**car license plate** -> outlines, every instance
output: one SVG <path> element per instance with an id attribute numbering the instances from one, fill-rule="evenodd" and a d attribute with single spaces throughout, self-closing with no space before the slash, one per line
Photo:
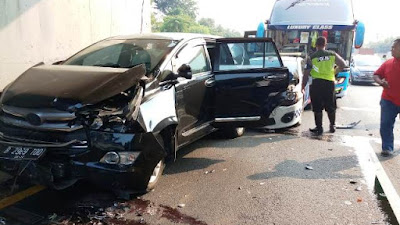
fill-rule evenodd
<path id="1" fill-rule="evenodd" d="M 46 150 L 46 148 L 40 147 L 29 147 L 9 146 L 3 146 L 0 150 L 0 158 L 6 159 L 23 160 L 36 160 L 40 158 L 43 155 Z"/>

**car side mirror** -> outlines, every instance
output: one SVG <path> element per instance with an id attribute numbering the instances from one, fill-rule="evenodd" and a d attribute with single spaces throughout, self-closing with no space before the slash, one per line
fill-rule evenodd
<path id="1" fill-rule="evenodd" d="M 178 71 L 178 77 L 183 77 L 187 79 L 191 79 L 192 77 L 192 71 L 190 65 L 186 64 L 184 64 L 179 67 L 177 73 Z"/>

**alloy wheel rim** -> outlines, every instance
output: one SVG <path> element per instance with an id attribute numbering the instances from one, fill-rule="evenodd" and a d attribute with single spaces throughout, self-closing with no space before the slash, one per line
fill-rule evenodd
<path id="1" fill-rule="evenodd" d="M 162 161 L 161 159 L 154 169 L 152 175 L 151 175 L 149 183 L 153 183 L 157 178 L 160 172 L 162 163 Z"/>

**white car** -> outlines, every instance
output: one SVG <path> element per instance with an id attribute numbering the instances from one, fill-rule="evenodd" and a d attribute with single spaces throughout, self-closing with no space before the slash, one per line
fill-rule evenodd
<path id="1" fill-rule="evenodd" d="M 296 56 L 287 56 L 283 53 L 281 53 L 283 64 L 288 68 L 291 75 L 292 76 L 288 87 L 286 100 L 281 104 L 274 109 L 270 116 L 270 124 L 265 127 L 267 129 L 276 129 L 287 128 L 301 123 L 301 116 L 304 108 L 306 108 L 311 102 L 309 94 L 309 82 L 306 86 L 304 96 L 301 89 L 303 78 L 303 74 L 305 62 L 303 58 Z"/>

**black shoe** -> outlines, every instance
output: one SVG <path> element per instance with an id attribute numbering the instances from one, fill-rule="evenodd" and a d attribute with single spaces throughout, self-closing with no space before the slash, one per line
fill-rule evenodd
<path id="1" fill-rule="evenodd" d="M 319 128 L 318 127 L 311 129 L 312 128 L 309 129 L 311 133 L 312 132 L 314 135 L 318 135 L 318 136 L 323 134 L 323 128 Z"/>
<path id="2" fill-rule="evenodd" d="M 335 126 L 336 125 L 330 125 L 330 130 L 329 128 L 330 133 L 335 133 L 335 129 L 336 131 Z"/>
<path id="3" fill-rule="evenodd" d="M 381 155 L 381 156 L 386 157 L 394 156 L 393 155 L 393 151 L 386 150 L 382 150 Z"/>

